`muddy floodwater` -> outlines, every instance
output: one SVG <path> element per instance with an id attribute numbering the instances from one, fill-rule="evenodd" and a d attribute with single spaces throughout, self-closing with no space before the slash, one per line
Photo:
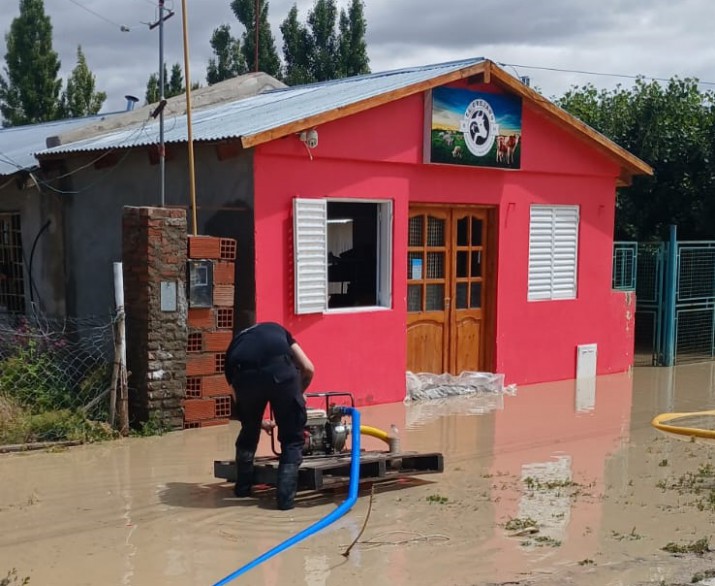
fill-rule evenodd
<path id="1" fill-rule="evenodd" d="M 706 363 L 673 368 L 636 368 L 631 374 L 607 376 L 587 383 L 568 381 L 519 387 L 513 396 L 488 395 L 412 405 L 395 404 L 361 409 L 364 424 L 387 429 L 394 423 L 399 428 L 403 450 L 444 453 L 445 472 L 381 486 L 363 492 L 353 510 L 336 523 L 235 580 L 235 584 L 283 586 L 359 585 L 382 586 L 447 585 L 614 585 L 714 583 L 715 555 L 709 551 L 715 523 L 715 443 L 694 443 L 665 436 L 649 425 L 657 413 L 715 409 L 715 363 Z M 340 492 L 302 496 L 293 512 L 276 511 L 271 495 L 249 500 L 233 498 L 231 486 L 213 477 L 213 460 L 232 458 L 237 424 L 70 448 L 63 451 L 0 455 L 0 582 L 15 568 L 18 584 L 28 577 L 30 586 L 133 585 L 211 586 L 250 560 L 329 513 L 346 495 Z M 365 531 L 346 559 L 342 554 L 363 526 L 371 497 L 372 505 Z M 364 438 L 364 448 L 383 448 L 376 439 Z"/>

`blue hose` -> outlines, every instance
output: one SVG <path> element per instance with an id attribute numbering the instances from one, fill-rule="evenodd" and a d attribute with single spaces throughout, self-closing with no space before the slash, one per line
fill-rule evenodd
<path id="1" fill-rule="evenodd" d="M 336 509 L 315 523 L 256 558 L 213 585 L 222 586 L 229 583 L 239 576 L 254 568 L 274 556 L 323 529 L 337 520 L 350 510 L 357 500 L 358 495 L 360 464 L 360 414 L 358 410 L 352 407 L 341 407 L 342 413 L 352 417 L 352 429 L 356 432 L 352 434 L 351 451 L 350 480 L 347 499 Z"/>

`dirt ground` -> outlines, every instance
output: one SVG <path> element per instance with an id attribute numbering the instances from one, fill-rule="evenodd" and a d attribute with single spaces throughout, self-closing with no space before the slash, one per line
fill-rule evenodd
<path id="1" fill-rule="evenodd" d="M 637 368 L 631 374 L 602 377 L 591 383 L 568 381 L 520 387 L 514 396 L 484 396 L 405 406 L 398 404 L 361 409 L 363 423 L 386 429 L 396 423 L 404 450 L 443 452 L 446 472 L 376 487 L 366 530 L 347 558 L 341 555 L 363 527 L 371 496 L 365 490 L 352 511 L 336 523 L 235 580 L 235 584 L 269 585 L 474 586 L 507 584 L 525 586 L 715 584 L 715 553 L 710 551 L 715 511 L 715 444 L 694 443 L 665 436 L 651 427 L 650 421 L 657 413 L 715 408 L 715 362 L 674 368 Z M 345 493 L 303 494 L 293 512 L 276 511 L 271 494 L 248 500 L 234 499 L 229 485 L 213 477 L 213 460 L 232 457 L 237 424 L 173 433 L 161 437 L 135 438 L 55 451 L 0 456 L 0 580 L 19 585 L 28 577 L 30 586 L 133 585 L 210 586 L 265 551 L 329 513 L 345 497 Z M 378 441 L 367 437 L 364 447 L 380 449 Z"/>

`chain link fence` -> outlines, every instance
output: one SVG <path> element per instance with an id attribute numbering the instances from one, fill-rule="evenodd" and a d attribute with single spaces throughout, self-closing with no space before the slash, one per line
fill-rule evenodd
<path id="1" fill-rule="evenodd" d="M 111 437 L 115 434 L 109 424 L 110 400 L 115 356 L 114 329 L 115 319 L 111 316 L 75 319 L 69 318 L 53 319 L 40 315 L 19 315 L 0 314 L 0 445 L 55 441 L 89 441 Z"/>

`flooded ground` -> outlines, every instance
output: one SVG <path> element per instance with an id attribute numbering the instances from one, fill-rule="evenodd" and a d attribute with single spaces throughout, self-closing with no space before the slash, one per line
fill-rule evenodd
<path id="1" fill-rule="evenodd" d="M 361 409 L 364 424 L 387 428 L 394 422 L 401 430 L 402 449 L 444 453 L 446 472 L 375 490 L 365 533 L 346 559 L 342 554 L 363 526 L 371 496 L 363 494 L 352 511 L 334 525 L 235 580 L 235 584 L 306 586 L 369 584 L 373 586 L 454 585 L 617 585 L 709 583 L 715 560 L 708 547 L 715 518 L 715 444 L 690 443 L 661 435 L 649 423 L 659 412 L 715 409 L 715 363 L 674 368 L 638 368 L 630 375 L 605 376 L 588 385 L 569 381 L 520 387 L 515 396 L 452 399 L 438 404 L 392 405 Z M 240 566 L 333 510 L 345 494 L 302 497 L 295 511 L 275 511 L 272 498 L 238 501 L 227 485 L 213 478 L 213 459 L 232 458 L 236 425 L 225 426 L 79 447 L 59 452 L 0 455 L 0 582 L 14 567 L 18 584 L 28 577 L 30 586 L 133 585 L 210 586 Z M 367 447 L 381 448 L 372 438 L 366 439 Z"/>

